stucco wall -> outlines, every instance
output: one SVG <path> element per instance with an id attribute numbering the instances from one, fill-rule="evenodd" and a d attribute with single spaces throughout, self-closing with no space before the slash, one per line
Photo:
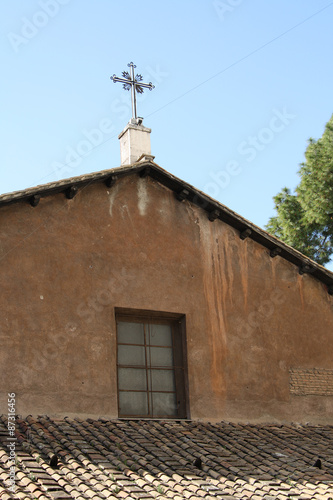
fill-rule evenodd
<path id="1" fill-rule="evenodd" d="M 190 417 L 194 419 L 258 421 L 296 421 L 333 422 L 333 396 L 291 394 L 289 387 L 289 368 L 333 369 L 333 300 L 320 282 L 308 275 L 300 275 L 296 267 L 279 257 L 271 258 L 267 250 L 250 239 L 241 240 L 237 231 L 218 220 L 210 223 L 205 212 L 186 201 L 178 202 L 173 193 L 148 177 L 142 178 L 135 175 L 118 180 L 109 190 L 103 183 L 86 186 L 70 201 L 61 193 L 43 198 L 35 209 L 26 203 L 17 203 L 0 209 L 1 278 L 0 358 L 2 370 L 1 385 L 1 411 L 6 412 L 7 392 L 16 392 L 16 413 L 117 416 L 115 308 L 132 308 L 186 314 L 187 355 Z"/>

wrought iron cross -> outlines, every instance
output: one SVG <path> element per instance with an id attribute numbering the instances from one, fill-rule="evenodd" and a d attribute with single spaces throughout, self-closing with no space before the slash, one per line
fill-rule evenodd
<path id="1" fill-rule="evenodd" d="M 151 90 L 156 87 L 150 82 L 149 84 L 142 82 L 143 77 L 139 74 L 134 75 L 134 68 L 136 68 L 136 64 L 135 66 L 132 61 L 127 65 L 130 69 L 130 73 L 127 71 L 123 71 L 122 74 L 123 78 L 115 76 L 115 74 L 110 78 L 114 83 L 119 82 L 123 83 L 123 88 L 126 90 L 131 90 L 132 110 L 132 118 L 137 119 L 136 98 L 136 92 L 141 94 L 144 92 L 144 88 Z"/>

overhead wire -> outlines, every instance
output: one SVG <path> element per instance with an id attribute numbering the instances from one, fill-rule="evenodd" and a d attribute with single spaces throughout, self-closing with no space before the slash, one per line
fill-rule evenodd
<path id="1" fill-rule="evenodd" d="M 286 30 L 262 45 L 245 55 L 208 78 L 197 84 L 149 114 L 145 116 L 147 118 L 159 112 L 179 100 L 183 98 L 205 84 L 221 75 L 229 70 L 265 48 L 299 27 L 312 19 L 333 5 L 333 2 L 330 3 Z M 92 153 L 92 151 L 102 146 L 119 135 L 118 134 L 114 134 L 114 135 L 103 141 L 99 144 L 92 147 L 87 153 L 80 155 L 76 155 L 80 158 L 84 158 Z M 40 179 L 40 181 L 55 173 L 56 169 Z M 62 164 L 62 167 L 69 166 L 72 162 Z M 114 168 L 116 168 L 116 164 Z"/>
<path id="2" fill-rule="evenodd" d="M 285 31 L 239 59 L 203 81 L 178 96 L 151 113 L 147 117 L 151 116 L 184 97 L 230 69 L 234 67 L 253 55 L 257 53 L 297 28 L 310 20 L 333 5 L 333 2 L 330 3 L 309 16 Z M 23 238 L 20 242 L 0 257 L 0 261 L 2 260 L 10 253 L 30 237 L 47 222 L 48 218 L 46 222 L 42 223 L 38 226 L 30 233 Z M 77 155 L 82 159 L 93 151 L 118 136 L 116 134 L 95 146 L 84 155 Z M 40 179 L 40 181 L 56 172 L 56 169 Z M 57 212 L 58 214 L 66 207 L 65 203 Z M 92 181 L 91 181 L 83 187 L 82 190 L 88 187 Z M 71 161 L 63 165 L 63 167 L 70 165 Z"/>

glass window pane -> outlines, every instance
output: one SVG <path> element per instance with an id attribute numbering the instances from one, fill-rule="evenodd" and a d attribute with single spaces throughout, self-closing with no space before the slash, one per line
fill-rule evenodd
<path id="1" fill-rule="evenodd" d="M 118 364 L 122 365 L 126 365 L 145 366 L 145 348 L 140 346 L 118 345 Z"/>
<path id="2" fill-rule="evenodd" d="M 153 367 L 159 366 L 164 367 L 172 367 L 173 365 L 173 357 L 172 348 L 155 347 L 151 347 L 149 348 L 150 354 L 149 358 L 150 360 L 150 365 Z"/>
<path id="3" fill-rule="evenodd" d="M 163 317 L 156 317 L 157 325 L 154 318 L 150 324 L 149 316 L 121 316 L 117 319 L 118 369 L 118 394 L 119 416 L 123 417 L 176 418 L 184 414 L 182 403 L 178 403 L 176 392 L 176 375 L 174 366 L 173 321 Z"/>
<path id="4" fill-rule="evenodd" d="M 139 323 L 123 322 L 117 322 L 118 338 L 118 343 L 139 344 L 144 344 L 144 325 Z"/>
<path id="5" fill-rule="evenodd" d="M 149 327 L 149 345 L 155 345 L 172 346 L 172 330 L 170 325 L 156 324 L 150 324 Z"/>
<path id="6" fill-rule="evenodd" d="M 175 391 L 175 387 L 174 370 L 150 370 L 149 377 L 151 381 L 151 389 L 154 391 Z"/>
<path id="7" fill-rule="evenodd" d="M 143 390 L 143 391 L 147 390 L 147 384 L 146 371 L 145 369 L 127 368 L 118 368 L 118 384 L 120 390 Z"/>
<path id="8" fill-rule="evenodd" d="M 123 392 L 119 391 L 119 411 L 121 415 L 133 415 L 144 416 L 148 415 L 147 392 Z"/>
<path id="9" fill-rule="evenodd" d="M 177 408 L 176 395 L 173 393 L 152 393 L 153 407 L 153 416 L 165 416 L 163 415 L 172 416 L 177 416 L 178 412 L 177 413 Z"/>

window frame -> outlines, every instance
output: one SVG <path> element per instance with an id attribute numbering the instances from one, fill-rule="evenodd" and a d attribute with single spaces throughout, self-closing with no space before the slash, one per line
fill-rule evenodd
<path id="1" fill-rule="evenodd" d="M 126 419 L 187 419 L 189 414 L 188 393 L 187 364 L 186 347 L 186 318 L 184 314 L 160 312 L 158 311 L 142 310 L 123 308 L 115 308 L 116 342 L 117 392 L 118 417 Z M 120 413 L 119 402 L 119 394 L 121 391 L 119 388 L 119 368 L 123 366 L 118 363 L 118 345 L 123 345 L 118 343 L 118 322 L 128 322 L 144 324 L 166 324 L 171 326 L 172 334 L 173 370 L 175 381 L 175 387 L 177 406 L 177 415 L 167 416 L 169 415 L 153 415 L 153 413 L 149 415 L 128 415 Z M 150 392 L 147 387 L 147 394 Z"/>

